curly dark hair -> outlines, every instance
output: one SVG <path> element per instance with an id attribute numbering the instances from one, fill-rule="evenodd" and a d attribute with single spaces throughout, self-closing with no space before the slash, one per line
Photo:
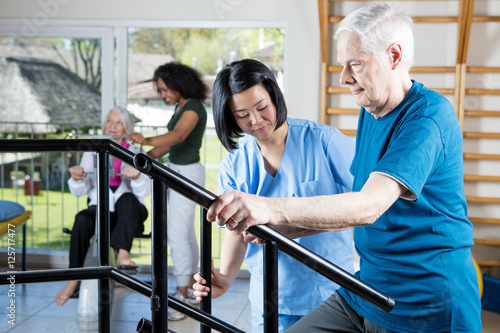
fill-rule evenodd
<path id="1" fill-rule="evenodd" d="M 218 73 L 214 84 L 212 100 L 213 104 L 213 113 L 216 131 L 220 141 L 227 150 L 236 149 L 237 139 L 243 136 L 243 132 L 238 126 L 229 106 L 229 101 L 232 96 L 260 84 L 264 87 L 269 94 L 276 109 L 276 130 L 286 121 L 287 115 L 287 109 L 283 95 L 272 71 L 264 64 L 256 60 L 250 59 L 243 59 L 245 60 L 236 61 L 228 65 Z"/>
<path id="2" fill-rule="evenodd" d="M 153 77 L 153 82 L 157 91 L 160 92 L 157 85 L 158 79 L 161 78 L 167 87 L 172 90 L 179 92 L 182 97 L 186 99 L 192 98 L 204 101 L 207 97 L 208 88 L 203 81 L 199 72 L 192 68 L 183 64 L 176 62 L 171 62 L 160 66 L 155 71 Z"/>

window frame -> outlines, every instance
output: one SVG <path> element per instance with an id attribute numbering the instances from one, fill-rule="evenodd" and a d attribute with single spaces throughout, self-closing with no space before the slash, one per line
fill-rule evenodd
<path id="1" fill-rule="evenodd" d="M 109 110 L 115 105 L 127 105 L 128 100 L 127 93 L 128 82 L 127 77 L 128 67 L 128 28 L 132 27 L 137 28 L 236 28 L 240 29 L 249 28 L 276 28 L 285 30 L 284 63 L 284 72 L 289 74 L 289 35 L 290 31 L 288 22 L 282 21 L 242 21 L 172 20 L 167 21 L 159 20 L 47 20 L 34 27 L 32 34 L 26 34 L 26 28 L 29 21 L 13 19 L 0 19 L 0 36 L 54 37 L 71 38 L 101 38 L 102 44 L 102 52 L 101 65 L 102 73 L 101 106 L 102 110 L 101 121 L 104 121 L 105 110 Z M 284 84 L 284 95 L 287 100 L 288 87 L 289 84 L 285 77 Z"/>

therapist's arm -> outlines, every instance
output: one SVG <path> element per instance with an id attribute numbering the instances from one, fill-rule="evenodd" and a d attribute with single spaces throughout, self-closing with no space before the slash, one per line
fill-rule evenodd
<path id="1" fill-rule="evenodd" d="M 211 290 L 206 284 L 206 279 L 202 277 L 200 273 L 195 274 L 194 279 L 195 277 L 196 282 L 193 286 L 195 296 L 197 296 L 197 300 L 201 301 L 203 297 L 208 296 L 208 292 L 211 291 L 212 298 L 216 298 L 224 294 L 232 284 L 243 262 L 246 251 L 247 245 L 243 240 L 243 237 L 225 228 L 225 235 L 220 254 L 220 268 L 219 272 L 212 266 L 211 278 L 212 282 Z"/>

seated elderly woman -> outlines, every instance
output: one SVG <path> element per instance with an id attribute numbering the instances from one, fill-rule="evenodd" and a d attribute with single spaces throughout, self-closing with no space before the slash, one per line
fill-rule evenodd
<path id="1" fill-rule="evenodd" d="M 148 216 L 148 212 L 144 204 L 144 198 L 150 194 L 150 179 L 139 171 L 127 165 L 118 159 L 113 157 L 113 167 L 109 181 L 110 187 L 109 192 L 110 226 L 111 232 L 110 243 L 115 252 L 118 266 L 137 266 L 131 259 L 130 252 L 134 236 L 143 232 L 144 228 L 144 222 Z M 83 267 L 85 258 L 89 247 L 90 241 L 95 232 L 96 224 L 97 195 L 96 176 L 94 171 L 96 154 L 92 152 L 83 152 L 80 166 L 74 166 L 69 169 L 71 177 L 68 181 L 70 192 L 78 197 L 88 195 L 89 207 L 83 210 L 76 215 L 70 242 L 69 268 Z M 113 141 L 135 153 L 145 152 L 140 148 L 126 141 L 126 136 L 133 132 L 133 117 L 125 108 L 115 107 L 109 111 L 103 126 L 103 131 L 105 135 L 113 136 Z M 79 287 L 80 281 L 71 281 L 56 295 L 56 305 L 62 305 L 72 296 Z"/>

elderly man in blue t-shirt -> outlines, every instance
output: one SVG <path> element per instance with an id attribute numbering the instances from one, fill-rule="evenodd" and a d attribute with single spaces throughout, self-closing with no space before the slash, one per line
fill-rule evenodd
<path id="1" fill-rule="evenodd" d="M 357 104 L 361 107 L 356 142 L 356 149 L 351 171 L 354 176 L 353 192 L 328 196 L 301 198 L 265 198 L 234 191 L 221 195 L 208 210 L 208 219 L 237 232 L 243 232 L 252 225 L 268 223 L 273 226 L 286 226 L 324 231 L 339 230 L 354 227 L 354 239 L 360 259 L 360 270 L 356 274 L 360 279 L 395 298 L 395 307 L 391 312 L 385 313 L 343 288 L 290 328 L 288 332 L 481 332 L 479 284 L 470 251 L 473 244 L 472 226 L 468 218 L 463 182 L 462 135 L 452 104 L 441 95 L 410 79 L 409 72 L 413 57 L 412 17 L 396 13 L 388 5 L 369 5 L 354 11 L 341 22 L 336 32 L 338 61 L 343 67 L 340 78 L 341 84 L 348 86 Z"/>

